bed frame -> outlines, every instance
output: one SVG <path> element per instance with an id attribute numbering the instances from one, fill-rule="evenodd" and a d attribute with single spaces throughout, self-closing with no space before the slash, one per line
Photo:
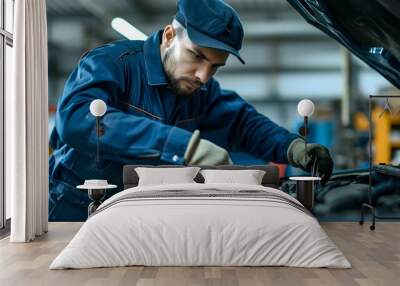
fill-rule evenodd
<path id="1" fill-rule="evenodd" d="M 218 166 L 197 166 L 203 169 L 210 169 L 233 170 L 239 170 L 254 169 L 267 171 L 262 180 L 262 185 L 268 187 L 279 188 L 279 184 L 280 180 L 278 167 L 274 165 L 252 165 L 248 166 L 234 165 L 222 165 Z M 177 168 L 181 168 L 186 166 L 174 165 L 125 165 L 123 169 L 123 179 L 124 189 L 126 189 L 137 186 L 139 178 L 135 170 L 136 167 L 158 167 Z M 195 177 L 195 181 L 199 183 L 204 183 L 204 179 L 200 173 Z"/>

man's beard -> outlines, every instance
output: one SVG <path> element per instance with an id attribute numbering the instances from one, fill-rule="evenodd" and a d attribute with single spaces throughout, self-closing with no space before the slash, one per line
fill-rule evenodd
<path id="1" fill-rule="evenodd" d="M 190 96 L 194 94 L 198 89 L 194 89 L 196 90 L 190 92 L 184 89 L 179 85 L 180 81 L 181 80 L 185 80 L 190 82 L 194 84 L 199 84 L 200 87 L 201 83 L 195 82 L 191 78 L 185 77 L 175 78 L 173 74 L 176 68 L 176 63 L 172 55 L 174 47 L 171 48 L 166 50 L 163 58 L 162 61 L 164 69 L 167 79 L 169 88 L 171 88 L 174 94 L 178 96 Z"/>

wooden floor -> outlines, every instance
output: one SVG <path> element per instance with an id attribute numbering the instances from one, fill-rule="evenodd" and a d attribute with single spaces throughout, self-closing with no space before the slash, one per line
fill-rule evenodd
<path id="1" fill-rule="evenodd" d="M 142 286 L 163 285 L 169 286 L 188 285 L 225 285 L 229 286 L 240 285 L 258 286 L 265 285 L 347 285 L 380 285 L 385 286 L 400 285 L 400 223 L 390 222 L 378 222 L 376 231 L 370 231 L 367 225 L 361 226 L 356 223 L 322 223 L 323 227 L 335 242 L 352 264 L 353 268 L 348 270 L 336 269 L 314 269 L 279 267 L 131 267 L 76 270 L 48 270 L 49 264 L 68 242 L 80 227 L 81 223 L 50 223 L 49 233 L 43 237 L 29 244 L 10 244 L 8 238 L 0 240 L 0 286 L 35 285 L 77 286 L 86 285 L 138 285 Z"/>

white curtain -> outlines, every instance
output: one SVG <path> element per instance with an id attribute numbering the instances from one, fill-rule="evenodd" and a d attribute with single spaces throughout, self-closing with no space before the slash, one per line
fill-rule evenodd
<path id="1" fill-rule="evenodd" d="M 15 4 L 13 52 L 12 96 L 6 98 L 6 187 L 11 189 L 11 233 L 10 242 L 28 242 L 48 231 L 48 133 L 48 68 L 46 6 L 45 0 L 16 0 Z"/>

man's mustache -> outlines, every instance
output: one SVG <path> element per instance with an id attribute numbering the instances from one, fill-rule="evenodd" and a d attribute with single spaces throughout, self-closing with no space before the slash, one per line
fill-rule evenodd
<path id="1" fill-rule="evenodd" d="M 179 79 L 188 81 L 189 82 L 193 85 L 200 87 L 205 84 L 203 83 L 199 80 L 194 78 L 187 77 L 183 76 L 185 77 L 180 77 Z"/>

